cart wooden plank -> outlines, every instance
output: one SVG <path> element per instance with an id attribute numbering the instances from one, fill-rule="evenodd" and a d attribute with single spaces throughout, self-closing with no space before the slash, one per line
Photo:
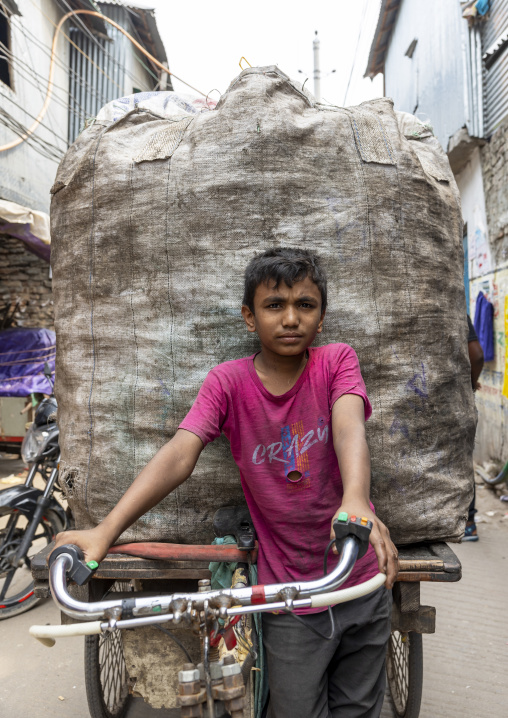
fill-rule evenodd
<path id="1" fill-rule="evenodd" d="M 101 563 L 93 577 L 100 579 L 167 579 L 186 578 L 197 579 L 210 578 L 209 561 L 197 560 L 171 560 L 147 559 L 118 553 L 108 555 Z M 399 547 L 399 568 L 398 581 L 407 582 L 434 581 L 453 582 L 461 579 L 461 564 L 451 548 L 446 543 L 441 543 L 418 544 Z M 50 544 L 32 559 L 32 573 L 35 580 L 43 581 L 48 579 L 47 558 L 54 545 Z"/>

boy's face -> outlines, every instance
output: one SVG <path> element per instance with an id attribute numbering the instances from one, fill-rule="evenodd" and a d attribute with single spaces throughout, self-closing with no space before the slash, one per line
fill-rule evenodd
<path id="1" fill-rule="evenodd" d="M 317 333 L 321 333 L 325 312 L 321 310 L 321 293 L 316 284 L 307 277 L 302 280 L 294 283 L 293 287 L 288 287 L 283 281 L 276 289 L 272 281 L 257 286 L 254 298 L 254 313 L 246 305 L 242 306 L 242 314 L 249 332 L 257 332 L 263 346 L 276 354 L 283 356 L 293 356 L 303 353 L 312 343 Z"/>

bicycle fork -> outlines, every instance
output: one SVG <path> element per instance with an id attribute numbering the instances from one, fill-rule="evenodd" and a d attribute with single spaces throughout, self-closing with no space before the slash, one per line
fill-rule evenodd
<path id="1" fill-rule="evenodd" d="M 223 661 L 219 661 L 218 651 L 210 647 L 210 630 L 215 620 L 206 600 L 205 605 L 200 617 L 200 637 L 202 648 L 203 662 L 197 666 L 191 663 L 186 663 L 178 674 L 179 688 L 178 702 L 181 708 L 181 718 L 205 718 L 204 708 L 206 704 L 206 718 L 216 718 L 215 706 L 217 701 L 223 703 L 226 710 L 232 718 L 243 718 L 245 703 L 245 685 L 240 664 L 236 662 L 233 655 L 226 655 Z"/>

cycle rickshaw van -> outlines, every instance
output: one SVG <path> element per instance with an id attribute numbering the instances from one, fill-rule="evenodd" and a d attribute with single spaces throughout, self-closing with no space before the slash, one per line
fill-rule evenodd
<path id="1" fill-rule="evenodd" d="M 394 625 L 402 636 L 397 650 L 406 651 L 406 633 L 432 629 L 432 611 L 419 609 L 416 575 L 457 580 L 461 569 L 442 543 L 461 540 L 473 486 L 472 457 L 475 420 L 467 351 L 467 320 L 462 275 L 462 222 L 458 190 L 446 157 L 428 125 L 397 111 L 386 97 L 347 109 L 317 103 L 309 92 L 274 66 L 243 70 L 216 105 L 164 93 L 129 98 L 106 106 L 70 149 L 57 172 L 52 201 L 53 270 L 57 339 L 57 387 L 62 453 L 60 476 L 79 528 L 93 527 L 105 516 L 158 448 L 174 433 L 210 367 L 254 352 L 239 315 L 243 268 L 254 252 L 273 246 L 312 246 L 326 263 L 329 280 L 329 308 L 322 342 L 343 341 L 356 349 L 374 411 L 366 431 L 372 457 L 372 500 L 407 563 L 396 596 L 398 608 Z M 192 478 L 121 536 L 121 543 L 210 544 L 214 537 L 212 517 L 220 506 L 244 506 L 237 473 L 224 440 L 218 440 L 204 450 Z M 89 584 L 120 578 L 120 558 L 108 558 Z M 163 571 L 207 571 L 207 562 L 183 566 L 173 554 Z M 150 573 L 148 559 L 122 559 Z M 187 575 L 172 574 L 173 580 L 188 581 Z M 151 574 L 140 581 L 158 580 Z"/>

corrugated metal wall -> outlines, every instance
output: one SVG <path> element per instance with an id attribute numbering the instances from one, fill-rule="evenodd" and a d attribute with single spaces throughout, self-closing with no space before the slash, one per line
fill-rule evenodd
<path id="1" fill-rule="evenodd" d="M 485 136 L 491 135 L 499 124 L 508 113 L 508 47 L 505 47 L 489 69 L 484 68 L 484 96 L 485 118 Z M 484 54 L 493 44 L 508 28 L 508 0 L 491 0 L 491 10 L 486 22 L 481 24 L 482 42 L 482 49 Z"/>
<path id="2" fill-rule="evenodd" d="M 77 47 L 70 45 L 69 123 L 69 143 L 73 142 L 83 128 L 86 120 L 96 116 L 100 108 L 108 102 L 125 94 L 125 63 L 127 48 L 129 41 L 122 33 L 107 23 L 108 40 L 91 37 L 77 21 L 76 26 L 70 28 L 70 38 Z M 128 31 L 129 26 L 126 9 L 115 6 L 102 6 L 102 12 Z"/>
<path id="3" fill-rule="evenodd" d="M 464 72 L 464 106 L 467 129 L 471 137 L 484 137 L 484 99 L 481 31 L 476 25 L 468 29 L 463 20 L 464 41 L 463 46 Z"/>

